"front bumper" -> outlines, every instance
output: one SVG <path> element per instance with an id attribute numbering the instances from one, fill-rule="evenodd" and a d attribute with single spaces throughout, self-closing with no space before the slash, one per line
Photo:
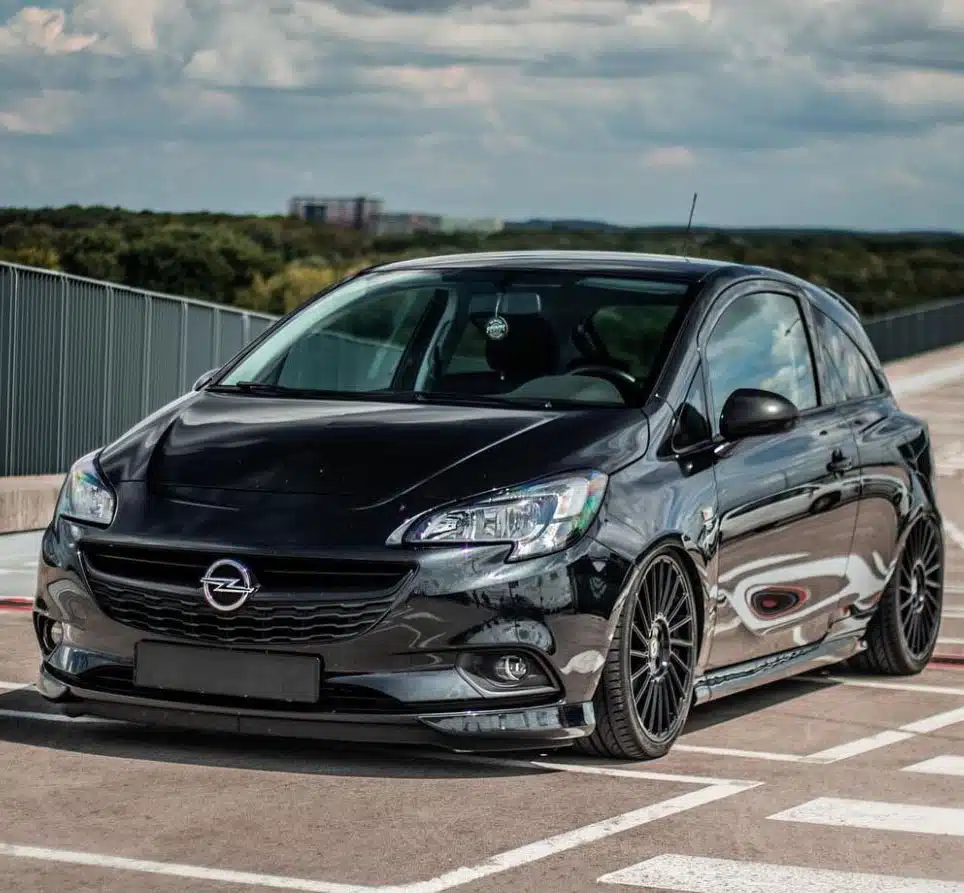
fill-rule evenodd
<path id="1" fill-rule="evenodd" d="M 564 745 L 594 729 L 592 698 L 613 632 L 614 612 L 629 565 L 588 537 L 567 553 L 518 564 L 506 564 L 501 548 L 440 551 L 420 556 L 418 573 L 380 622 L 360 635 L 331 643 L 277 642 L 258 645 L 260 651 L 318 656 L 323 662 L 322 695 L 318 703 L 301 704 L 210 696 L 135 686 L 134 659 L 138 642 L 148 640 L 223 649 L 224 643 L 205 643 L 135 628 L 107 616 L 78 554 L 89 532 L 63 521 L 44 536 L 34 618 L 61 623 L 60 643 L 43 654 L 38 690 L 65 714 L 214 731 L 356 742 L 437 745 L 455 751 L 512 750 Z M 460 656 L 501 650 L 524 654 L 541 667 L 550 685 L 527 691 L 480 689 L 458 664 Z"/>
<path id="2" fill-rule="evenodd" d="M 40 693 L 68 717 L 89 716 L 118 721 L 210 732 L 312 739 L 343 743 L 410 745 L 440 747 L 454 752 L 509 751 L 565 745 L 592 732 L 595 722 L 592 703 L 572 704 L 559 703 L 539 707 L 410 714 L 318 713 L 309 715 L 277 709 L 265 711 L 255 709 L 216 707 L 85 689 L 64 682 L 42 666 L 38 685 Z"/>

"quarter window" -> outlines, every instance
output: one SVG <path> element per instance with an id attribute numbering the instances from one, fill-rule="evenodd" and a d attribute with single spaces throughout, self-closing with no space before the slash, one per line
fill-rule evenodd
<path id="1" fill-rule="evenodd" d="M 881 393 L 882 388 L 872 368 L 859 348 L 845 331 L 822 312 L 815 309 L 814 314 L 818 336 L 830 370 L 836 382 L 831 383 L 832 394 L 840 402 L 863 399 Z"/>
<path id="2" fill-rule="evenodd" d="M 710 440 L 712 435 L 705 400 L 702 375 L 702 371 L 698 369 L 683 404 L 680 409 L 674 433 L 673 445 L 676 450 L 685 450 Z"/>
<path id="3" fill-rule="evenodd" d="M 718 418 L 724 403 L 733 391 L 743 388 L 761 389 L 776 393 L 791 400 L 801 412 L 817 406 L 814 372 L 805 324 L 797 302 L 792 296 L 774 293 L 757 293 L 738 298 L 728 307 L 716 325 L 707 344 L 706 355 L 714 415 Z"/>

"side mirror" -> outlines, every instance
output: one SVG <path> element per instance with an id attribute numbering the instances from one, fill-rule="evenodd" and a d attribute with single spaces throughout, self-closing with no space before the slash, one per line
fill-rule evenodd
<path id="1" fill-rule="evenodd" d="M 194 383 L 192 386 L 192 391 L 197 391 L 201 389 L 210 382 L 219 370 L 218 367 L 207 371 L 200 376 Z"/>
<path id="2" fill-rule="evenodd" d="M 792 428 L 799 417 L 799 411 L 791 401 L 776 393 L 753 389 L 738 389 L 728 397 L 722 409 L 720 423 L 720 433 L 726 441 L 733 441 L 745 438 L 778 433 Z"/>

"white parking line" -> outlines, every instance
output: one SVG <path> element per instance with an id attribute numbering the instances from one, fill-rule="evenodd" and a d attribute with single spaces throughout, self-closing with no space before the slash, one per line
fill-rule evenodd
<path id="1" fill-rule="evenodd" d="M 945 755 L 931 759 L 906 767 L 902 771 L 924 774 L 954 776 L 964 777 L 964 756 Z"/>
<path id="2" fill-rule="evenodd" d="M 909 732 L 915 734 L 925 734 L 941 730 L 949 726 L 964 722 L 964 706 L 955 709 L 931 716 L 900 727 L 900 732 Z"/>
<path id="3" fill-rule="evenodd" d="M 964 638 L 944 637 L 937 640 L 938 645 L 964 645 Z"/>
<path id="4" fill-rule="evenodd" d="M 964 532 L 956 525 L 952 522 L 946 519 L 945 518 L 943 524 L 945 532 L 958 548 L 964 550 Z"/>
<path id="5" fill-rule="evenodd" d="M 836 798 L 818 798 L 767 817 L 772 820 L 829 826 L 959 837 L 964 837 L 964 809 Z"/>
<path id="6" fill-rule="evenodd" d="M 948 726 L 964 721 L 964 706 L 930 716 L 903 726 L 896 730 L 886 730 L 807 755 L 758 751 L 677 743 L 673 748 L 678 751 L 767 761 L 825 765 L 839 762 L 908 740 L 917 735 L 938 731 Z"/>
<path id="7" fill-rule="evenodd" d="M 725 798 L 757 786 L 758 782 L 738 782 L 731 784 L 710 785 L 688 793 L 504 852 L 474 866 L 458 868 L 428 880 L 399 885 L 377 886 L 343 884 L 299 878 L 251 873 L 90 853 L 0 843 L 0 856 L 89 866 L 107 869 L 162 875 L 240 885 L 321 893 L 439 893 L 579 847 Z"/>
<path id="8" fill-rule="evenodd" d="M 667 854 L 659 856 L 625 869 L 598 878 L 599 883 L 643 887 L 686 893 L 786 893 L 790 891 L 806 891 L 810 893 L 915 893 L 964 893 L 964 883 L 916 878 L 845 872 L 811 868 Z"/>
<path id="9" fill-rule="evenodd" d="M 964 697 L 964 688 L 911 683 L 888 682 L 830 675 L 831 676 L 807 676 L 793 677 L 788 681 L 827 685 L 841 685 L 849 687 L 856 687 L 914 692 L 929 694 L 940 694 L 952 696 Z"/>

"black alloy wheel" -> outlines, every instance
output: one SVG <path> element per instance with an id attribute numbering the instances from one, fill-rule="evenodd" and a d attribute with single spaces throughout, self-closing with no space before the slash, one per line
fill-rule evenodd
<path id="1" fill-rule="evenodd" d="M 677 552 L 667 547 L 648 557 L 635 588 L 626 598 L 595 697 L 596 729 L 591 736 L 578 742 L 579 749 L 591 755 L 625 759 L 655 759 L 667 754 L 683 729 L 691 707 L 698 646 L 698 629 L 695 597 L 692 584 Z"/>
<path id="2" fill-rule="evenodd" d="M 942 618 L 944 572 L 944 553 L 942 536 L 935 521 L 928 517 L 917 520 L 908 533 L 901 556 L 876 613 L 870 623 L 866 636 L 867 648 L 856 662 L 857 666 L 885 675 L 913 675 L 921 672 L 930 660 L 936 645 Z"/>

